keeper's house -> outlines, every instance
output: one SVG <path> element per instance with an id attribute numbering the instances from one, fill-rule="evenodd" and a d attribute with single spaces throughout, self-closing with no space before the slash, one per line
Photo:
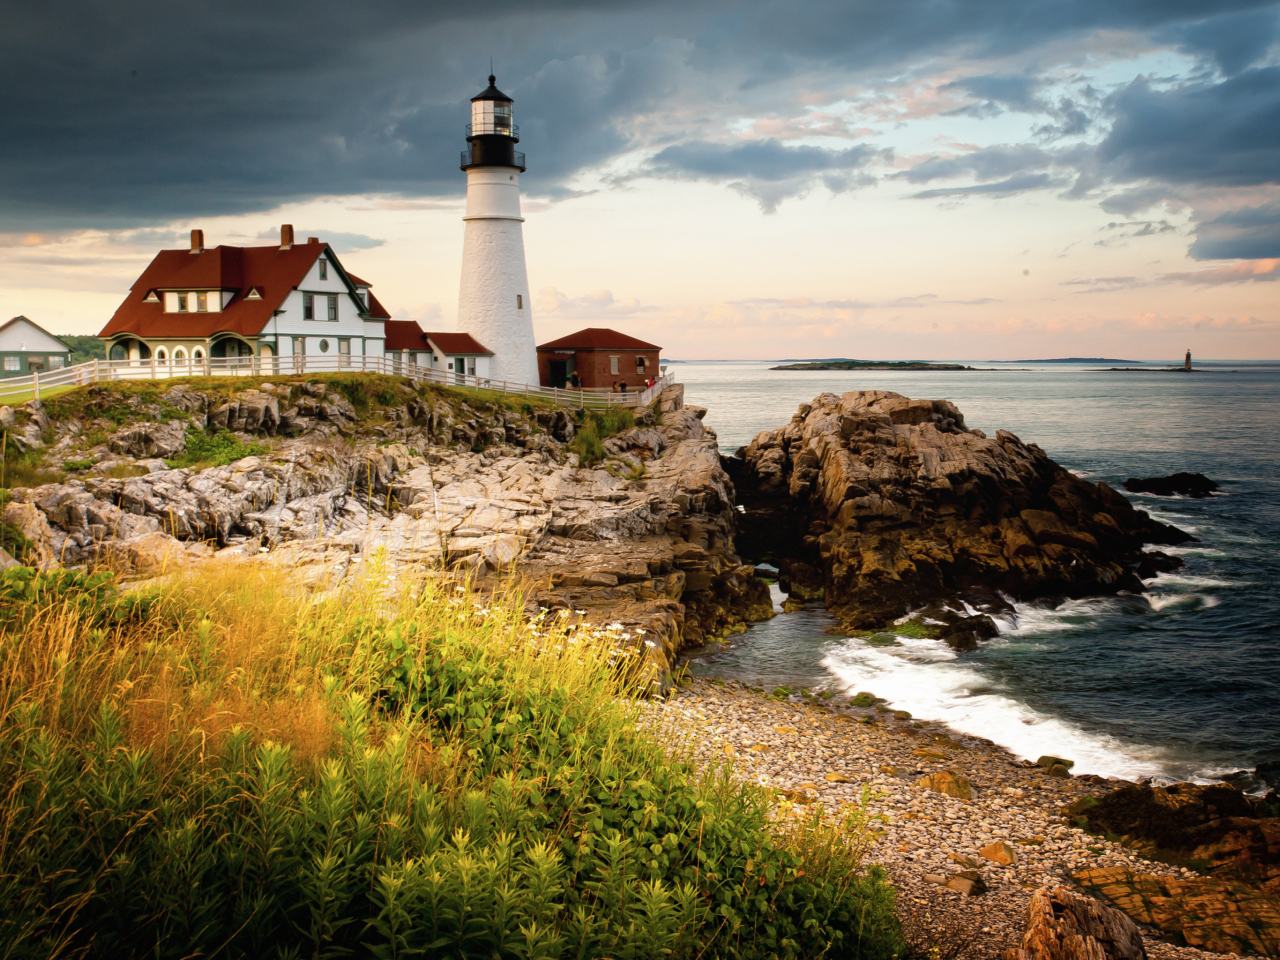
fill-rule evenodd
<path id="1" fill-rule="evenodd" d="M 270 357 L 383 356 L 387 312 L 372 294 L 369 283 L 347 272 L 329 245 L 313 237 L 295 244 L 292 225 L 284 225 L 279 246 L 205 248 L 202 230 L 192 230 L 190 250 L 161 250 L 132 287 L 131 292 L 99 336 L 107 342 L 109 359 L 155 360 L 160 363 L 211 358 Z"/>
<path id="2" fill-rule="evenodd" d="M 386 357 L 401 363 L 468 376 L 477 376 L 483 379 L 490 379 L 493 353 L 467 333 L 423 331 L 415 321 L 387 320 L 386 325 Z"/>
<path id="3" fill-rule="evenodd" d="M 0 377 L 28 376 L 32 373 L 60 369 L 70 363 L 71 348 L 63 341 L 24 316 L 17 316 L 0 326 Z"/>
<path id="4" fill-rule="evenodd" d="M 625 384 L 627 389 L 642 389 L 646 380 L 660 378 L 660 347 L 608 328 L 588 328 L 538 346 L 537 351 L 540 378 L 542 386 L 561 387 L 571 384 L 575 373 L 580 386 L 587 389 L 611 389 L 615 383 Z"/>

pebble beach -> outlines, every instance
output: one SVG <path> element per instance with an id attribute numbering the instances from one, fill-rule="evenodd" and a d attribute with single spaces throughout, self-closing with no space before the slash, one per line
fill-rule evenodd
<path id="1" fill-rule="evenodd" d="M 651 707 L 654 722 L 674 734 L 701 764 L 730 762 L 735 776 L 775 789 L 786 797 L 779 815 L 807 812 L 819 802 L 828 816 L 839 819 L 846 805 L 858 803 L 865 784 L 874 792 L 870 812 L 884 814 L 883 834 L 871 850 L 867 861 L 884 866 L 898 891 L 903 911 L 935 931 L 966 943 L 965 958 L 995 958 L 1021 941 L 1027 904 L 1035 890 L 1050 882 L 1073 886 L 1072 874 L 1088 868 L 1125 866 L 1146 874 L 1176 878 L 1184 872 L 1163 863 L 1146 861 L 1127 849 L 1069 825 L 1062 808 L 1084 796 L 1103 794 L 1119 783 L 1092 777 L 1061 777 L 1011 755 L 990 741 L 957 733 L 941 725 L 913 720 L 880 708 L 859 709 L 798 695 L 779 699 L 737 682 L 697 679 Z M 1166 943 L 1153 930 L 1143 929 L 1148 956 L 1157 960 L 1186 960 L 1229 956 Z M 961 799 L 920 785 L 921 780 L 941 772 L 972 785 L 973 799 Z M 976 874 L 985 893 L 964 894 Z"/>

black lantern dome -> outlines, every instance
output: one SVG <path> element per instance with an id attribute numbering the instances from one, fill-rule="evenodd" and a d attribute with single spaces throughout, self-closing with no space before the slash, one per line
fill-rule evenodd
<path id="1" fill-rule="evenodd" d="M 467 129 L 468 148 L 461 153 L 461 168 L 465 170 L 475 167 L 493 166 L 518 168 L 522 173 L 526 170 L 524 153 L 515 151 L 514 145 L 519 142 L 519 128 L 512 121 L 512 99 L 497 89 L 495 76 L 490 74 L 488 87 L 471 100 L 472 117 Z"/>

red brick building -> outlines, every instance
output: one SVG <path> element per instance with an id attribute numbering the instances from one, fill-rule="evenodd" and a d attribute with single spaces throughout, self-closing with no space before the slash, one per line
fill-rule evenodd
<path id="1" fill-rule="evenodd" d="M 607 328 L 587 328 L 537 347 L 540 381 L 543 386 L 580 386 L 587 389 L 611 389 L 615 383 L 624 383 L 629 390 L 643 389 L 646 380 L 660 378 L 660 347 Z M 576 375 L 578 383 L 572 383 Z"/>

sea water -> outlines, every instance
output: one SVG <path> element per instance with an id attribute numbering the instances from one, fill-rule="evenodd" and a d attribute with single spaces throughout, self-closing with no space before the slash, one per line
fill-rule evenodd
<path id="1" fill-rule="evenodd" d="M 1207 499 L 1127 494 L 1135 505 L 1197 537 L 1199 541 L 1164 550 L 1184 559 L 1184 568 L 1148 581 L 1145 594 L 1066 601 L 1057 605 L 1016 604 L 1016 613 L 999 621 L 1000 636 L 960 655 L 941 642 L 902 637 L 891 647 L 826 633 L 835 623 L 825 611 L 811 607 L 752 627 L 723 652 L 692 661 L 694 673 L 848 694 L 866 690 L 917 716 L 992 740 L 1024 758 L 1053 754 L 1076 760 L 1075 772 L 1136 779 L 1232 779 L 1236 771 L 1259 771 L 1253 778 L 1234 776 L 1247 787 L 1280 786 L 1280 363 L 1197 362 L 1195 373 L 1107 371 L 1106 364 L 1009 364 L 973 362 L 969 371 L 774 371 L 768 363 L 708 362 L 673 365 L 689 403 L 707 407 L 723 453 L 730 454 L 760 431 L 785 425 L 800 404 L 821 393 L 883 388 L 914 398 L 950 399 L 964 412 L 969 427 L 1010 430 L 1077 474 L 1121 489 L 1124 479 L 1200 471 L 1222 485 L 1220 495 Z"/>

